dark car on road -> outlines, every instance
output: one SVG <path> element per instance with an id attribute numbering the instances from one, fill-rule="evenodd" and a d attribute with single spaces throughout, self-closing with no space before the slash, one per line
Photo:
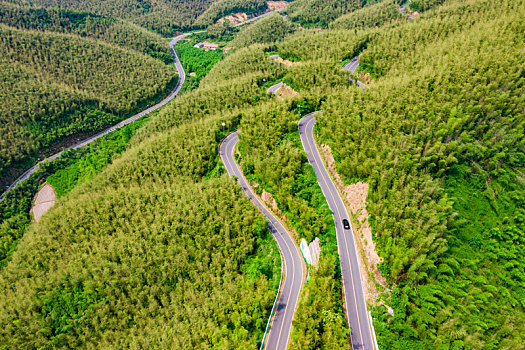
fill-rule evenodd
<path id="1" fill-rule="evenodd" d="M 344 229 L 350 229 L 349 221 L 347 219 L 343 219 L 342 221 Z"/>

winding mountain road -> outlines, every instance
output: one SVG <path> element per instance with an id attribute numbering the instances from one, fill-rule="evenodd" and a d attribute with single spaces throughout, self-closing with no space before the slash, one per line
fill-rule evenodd
<path id="1" fill-rule="evenodd" d="M 174 61 L 179 77 L 178 81 L 175 87 L 168 96 L 158 103 L 125 120 L 98 133 L 70 147 L 69 149 L 76 149 L 84 146 L 94 141 L 99 138 L 127 125 L 163 106 L 174 98 L 179 92 L 185 81 L 185 73 L 181 63 L 175 52 L 174 47 L 178 41 L 192 34 L 193 33 L 185 33 L 174 38 L 170 43 L 170 48 L 172 52 Z M 25 172 L 10 185 L 0 197 L 0 201 L 4 198 L 5 194 L 13 188 L 20 182 L 30 177 L 33 173 L 39 169 L 41 164 L 50 161 L 59 157 L 63 154 L 63 150 L 41 161 Z"/>
<path id="2" fill-rule="evenodd" d="M 344 65 L 342 69 L 345 71 L 352 72 L 350 73 L 355 74 L 356 71 L 359 66 L 359 56 L 356 56 Z M 352 78 L 349 79 L 354 82 L 360 87 L 363 89 L 368 87 L 367 85 L 358 80 L 355 80 Z"/>
<path id="3" fill-rule="evenodd" d="M 240 23 L 233 25 L 233 27 L 237 27 L 253 22 L 257 20 L 265 17 L 282 11 L 285 10 L 284 7 L 283 9 L 279 9 L 267 12 L 263 14 L 256 17 L 252 18 Z"/>
<path id="4" fill-rule="evenodd" d="M 123 121 L 100 132 L 95 135 L 68 148 L 69 149 L 76 149 L 84 146 L 94 141 L 99 138 L 127 125 L 163 106 L 174 98 L 178 94 L 184 83 L 186 76 L 181 63 L 174 49 L 177 42 L 186 37 L 193 34 L 195 32 L 190 32 L 179 35 L 172 40 L 169 45 L 172 52 L 174 61 L 179 77 L 179 79 L 175 87 L 168 96 L 158 103 Z M 41 161 L 25 172 L 12 183 L 0 196 L 1 201 L 7 193 L 19 183 L 30 177 L 33 173 L 39 169 L 41 164 L 57 158 L 61 156 L 63 151 L 61 151 Z M 250 23 L 273 13 L 283 11 L 281 10 L 272 11 L 237 24 L 235 27 Z"/>
<path id="5" fill-rule="evenodd" d="M 261 348 L 265 345 L 265 349 L 278 350 L 285 350 L 289 340 L 293 318 L 304 279 L 304 261 L 297 248 L 291 236 L 286 230 L 281 223 L 258 198 L 253 192 L 234 158 L 234 152 L 235 146 L 239 140 L 237 132 L 234 132 L 226 137 L 222 142 L 219 148 L 219 153 L 222 161 L 229 175 L 238 179 L 240 185 L 245 193 L 259 210 L 269 221 L 269 228 L 280 249 L 284 271 L 281 278 L 281 289 L 276 304 L 274 305 L 273 320 L 271 315 L 268 321 L 269 331 L 263 340 Z"/>
<path id="6" fill-rule="evenodd" d="M 299 128 L 300 138 L 308 159 L 314 170 L 319 184 L 333 213 L 336 228 L 337 242 L 342 274 L 346 310 L 351 332 L 351 338 L 353 349 L 373 350 L 375 348 L 368 316 L 366 302 L 361 282 L 357 251 L 352 228 L 344 229 L 342 223 L 343 218 L 350 222 L 350 218 L 340 195 L 331 179 L 327 170 L 324 165 L 314 140 L 313 131 L 316 120 L 313 112 L 307 115 L 299 121 Z"/>

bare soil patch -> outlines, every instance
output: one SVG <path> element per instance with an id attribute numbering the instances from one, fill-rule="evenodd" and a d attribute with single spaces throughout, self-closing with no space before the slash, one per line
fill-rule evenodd
<path id="1" fill-rule="evenodd" d="M 289 60 L 285 60 L 283 59 L 279 56 L 276 57 L 275 61 L 285 65 L 288 66 L 294 66 L 301 65 L 301 62 L 294 62 Z"/>
<path id="2" fill-rule="evenodd" d="M 241 12 L 230 15 L 228 15 L 224 17 L 219 19 L 217 22 L 222 24 L 225 20 L 229 20 L 229 21 L 231 25 L 235 25 L 243 22 L 249 19 L 248 15 L 245 13 Z"/>
<path id="3" fill-rule="evenodd" d="M 40 190 L 37 194 L 35 199 L 33 208 L 31 209 L 34 218 L 37 223 L 44 213 L 48 211 L 55 203 L 56 199 L 56 195 L 54 190 L 50 184 L 46 183 Z"/>
<path id="4" fill-rule="evenodd" d="M 357 77 L 359 81 L 363 82 L 368 85 L 372 84 L 373 82 L 372 76 L 368 72 L 364 73 L 360 72 L 356 72 L 355 75 Z"/>
<path id="5" fill-rule="evenodd" d="M 340 192 L 343 196 L 345 204 L 354 217 L 352 221 L 355 230 L 356 240 L 358 244 L 362 263 L 360 267 L 363 280 L 363 285 L 365 289 L 365 296 L 370 303 L 374 301 L 372 299 L 373 294 L 378 292 L 375 283 L 379 283 L 383 288 L 387 289 L 387 282 L 378 269 L 378 265 L 383 259 L 378 256 L 372 236 L 372 231 L 368 221 L 369 215 L 366 208 L 366 202 L 368 190 L 368 184 L 363 182 L 348 185 L 344 185 L 341 177 L 337 172 L 335 162 L 329 146 L 325 145 L 321 145 L 320 152 L 327 168 Z"/>
<path id="6" fill-rule="evenodd" d="M 292 98 L 300 95 L 297 93 L 294 89 L 289 86 L 285 84 L 283 84 L 281 88 L 276 92 L 276 94 L 284 98 Z"/>
<path id="7" fill-rule="evenodd" d="M 285 8 L 287 8 L 286 7 L 288 3 L 287 1 L 267 1 L 268 9 L 273 11 L 274 10 L 279 10 Z"/>

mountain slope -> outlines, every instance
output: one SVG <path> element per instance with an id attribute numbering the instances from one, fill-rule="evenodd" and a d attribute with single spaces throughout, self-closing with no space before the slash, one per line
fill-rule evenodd
<path id="1" fill-rule="evenodd" d="M 112 0 L 101 1 L 83 0 L 69 0 L 65 1 L 59 0 L 9 0 L 11 1 L 1 0 L 4 1 L 14 3 L 18 5 L 40 7 L 53 9 L 58 8 L 62 9 L 82 11 L 104 16 L 128 20 L 136 24 L 167 36 L 173 36 L 176 30 L 186 30 L 192 25 L 197 17 L 206 10 L 208 6 L 212 3 L 212 0 L 178 0 L 172 1 L 168 0 L 140 1 Z"/>
<path id="2" fill-rule="evenodd" d="M 1 38 L 0 61 L 2 76 L 1 85 L 2 97 L 0 137 L 0 173 L 5 176 L 14 163 L 27 160 L 39 152 L 71 135 L 96 131 L 107 125 L 120 120 L 140 106 L 162 96 L 176 81 L 174 70 L 161 62 L 143 54 L 103 43 L 63 34 L 35 32 L 14 29 L 0 25 Z"/>
<path id="3" fill-rule="evenodd" d="M 22 7 L 8 3 L 0 2 L 0 23 L 16 28 L 50 32 L 74 34 L 84 38 L 93 38 L 148 54 L 155 58 L 161 59 L 166 63 L 172 63 L 172 55 L 165 39 L 159 35 L 128 22 L 85 12 L 68 10 Z"/>

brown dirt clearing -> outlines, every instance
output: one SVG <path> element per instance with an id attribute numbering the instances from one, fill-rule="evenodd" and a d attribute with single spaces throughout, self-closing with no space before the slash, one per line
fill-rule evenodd
<path id="1" fill-rule="evenodd" d="M 39 191 L 36 196 L 33 208 L 31 209 L 34 218 L 37 223 L 44 213 L 48 211 L 55 203 L 56 199 L 56 195 L 54 190 L 50 184 L 46 183 Z"/>

